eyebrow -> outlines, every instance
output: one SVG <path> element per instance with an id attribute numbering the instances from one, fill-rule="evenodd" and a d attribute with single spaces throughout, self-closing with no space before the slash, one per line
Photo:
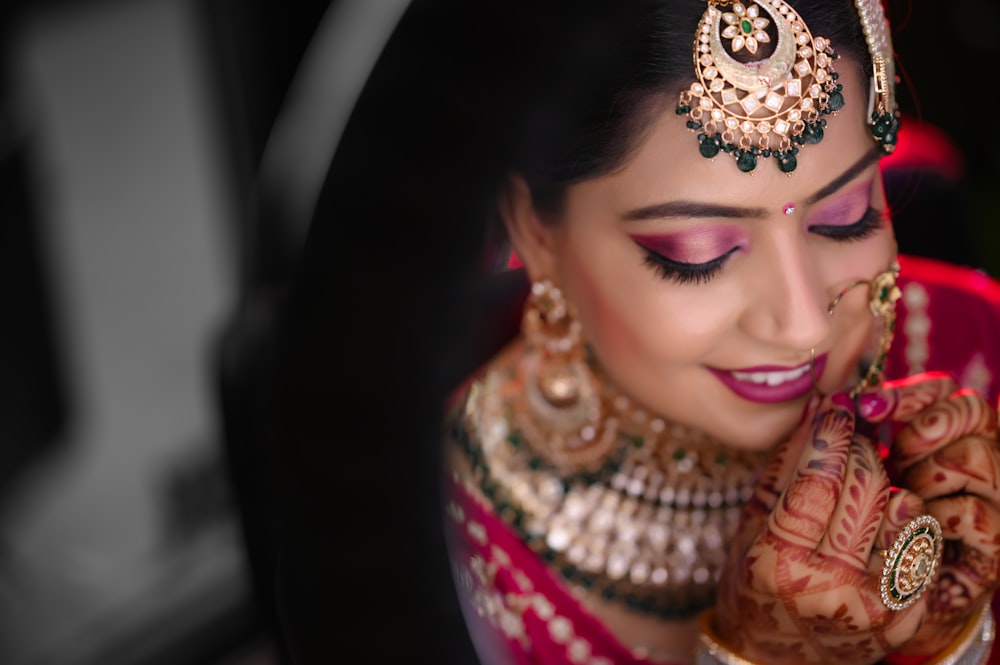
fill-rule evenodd
<path id="1" fill-rule="evenodd" d="M 625 221 L 636 221 L 679 217 L 688 218 L 739 218 L 744 219 L 763 218 L 768 214 L 768 210 L 761 207 L 732 206 L 683 200 L 660 203 L 631 210 L 622 215 Z M 812 204 L 829 196 L 843 187 L 880 158 L 883 153 L 879 146 L 875 146 L 841 174 L 805 199 L 805 204 Z"/>

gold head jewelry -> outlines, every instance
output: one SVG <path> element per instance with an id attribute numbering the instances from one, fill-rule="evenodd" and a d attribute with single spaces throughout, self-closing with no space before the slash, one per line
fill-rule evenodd
<path id="1" fill-rule="evenodd" d="M 707 0 L 708 5 L 698 25 L 693 46 L 695 81 L 681 93 L 676 113 L 687 116 L 687 127 L 697 134 L 700 153 L 710 159 L 722 152 L 732 154 L 741 172 L 753 172 L 760 157 L 774 157 L 781 172 L 790 173 L 797 168 L 800 146 L 819 143 L 823 139 L 827 116 L 844 107 L 843 88 L 832 63 L 838 57 L 827 38 L 815 36 L 790 4 L 782 0 Z M 873 64 L 872 132 L 887 153 L 894 148 L 898 131 L 898 115 L 892 90 L 895 78 L 888 27 L 879 0 L 855 0 Z"/>

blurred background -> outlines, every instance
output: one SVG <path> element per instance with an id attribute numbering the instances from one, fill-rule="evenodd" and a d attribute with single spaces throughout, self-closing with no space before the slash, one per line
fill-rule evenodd
<path id="1" fill-rule="evenodd" d="M 274 529 L 252 451 L 253 423 L 246 419 L 273 311 L 298 253 L 332 150 L 366 74 L 406 5 L 405 0 L 21 0 L 0 8 L 0 292 L 5 304 L 0 343 L 0 664 L 15 665 L 277 665 L 286 659 L 273 630 L 267 545 Z M 992 8 L 985 0 L 958 0 L 946 5 L 899 1 L 889 11 L 897 28 L 903 106 L 924 138 L 892 176 L 934 195 L 915 212 L 912 187 L 899 187 L 897 226 L 902 250 L 962 262 L 1000 276 L 1000 220 L 994 200 L 1000 169 L 1000 139 L 976 114 L 987 104 L 973 95 L 986 86 L 974 65 L 1000 56 L 997 31 L 959 32 L 958 27 L 980 23 Z"/>

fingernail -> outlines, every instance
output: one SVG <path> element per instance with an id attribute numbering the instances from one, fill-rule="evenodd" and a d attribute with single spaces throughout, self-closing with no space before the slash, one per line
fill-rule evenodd
<path id="1" fill-rule="evenodd" d="M 882 393 L 876 392 L 863 394 L 859 396 L 857 402 L 858 410 L 862 417 L 869 419 L 877 418 L 885 413 L 888 407 L 888 401 Z"/>
<path id="2" fill-rule="evenodd" d="M 848 410 L 853 411 L 854 407 L 854 403 L 853 402 L 847 393 L 839 392 L 831 395 L 831 401 L 836 405 Z"/>

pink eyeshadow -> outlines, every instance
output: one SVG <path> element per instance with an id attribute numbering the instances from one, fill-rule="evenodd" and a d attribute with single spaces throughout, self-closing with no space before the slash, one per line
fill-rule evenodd
<path id="1" fill-rule="evenodd" d="M 708 262 L 724 254 L 737 246 L 745 246 L 747 242 L 746 233 L 737 229 L 712 227 L 661 235 L 630 234 L 631 239 L 645 248 L 676 262 L 695 264 Z"/>
<path id="2" fill-rule="evenodd" d="M 855 223 L 865 214 L 871 203 L 871 194 L 872 182 L 868 181 L 849 190 L 829 203 L 822 206 L 806 220 L 806 226 L 845 226 Z"/>

